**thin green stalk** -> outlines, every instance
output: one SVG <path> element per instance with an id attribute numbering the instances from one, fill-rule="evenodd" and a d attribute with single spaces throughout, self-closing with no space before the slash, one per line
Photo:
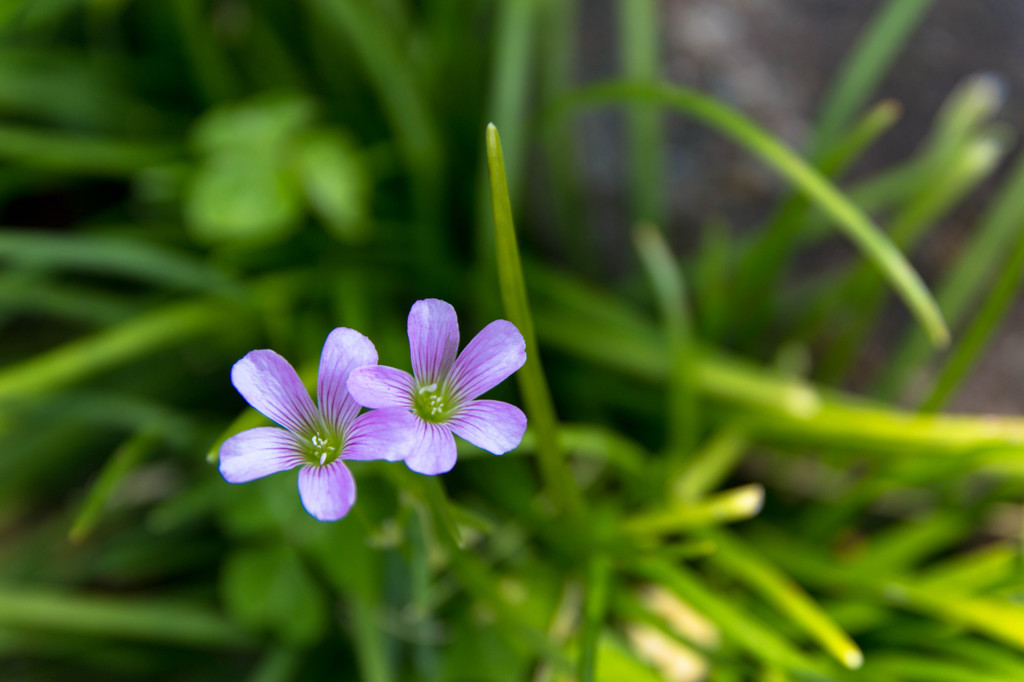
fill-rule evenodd
<path id="1" fill-rule="evenodd" d="M 759 484 L 750 484 L 719 493 L 711 497 L 690 503 L 677 503 L 668 508 L 635 516 L 624 521 L 622 527 L 624 532 L 634 535 L 653 535 L 674 534 L 698 528 L 750 519 L 758 514 L 763 506 L 764 496 L 764 488 Z"/>
<path id="2" fill-rule="evenodd" d="M 724 220 L 718 217 L 712 217 L 701 226 L 700 250 L 689 272 L 693 290 L 694 304 L 697 312 L 695 322 L 699 324 L 700 336 L 711 342 L 722 341 L 730 318 L 733 284 L 736 274 L 733 262 L 734 241 Z"/>
<path id="3" fill-rule="evenodd" d="M 580 640 L 580 651 L 577 669 L 580 682 L 594 682 L 598 665 L 598 645 L 603 628 L 608 607 L 611 578 L 611 563 L 605 555 L 598 555 L 591 558 L 588 563 L 583 610 L 583 624 Z"/>
<path id="4" fill-rule="evenodd" d="M 563 245 L 571 262 L 580 272 L 592 269 L 596 261 L 594 240 L 589 238 L 584 228 L 580 198 L 581 194 L 577 172 L 577 153 L 575 132 L 566 121 L 543 128 L 541 132 L 553 206 Z M 562 0 L 543 4 L 540 26 L 542 33 L 542 62 L 544 66 L 539 76 L 542 103 L 550 103 L 566 95 L 573 85 L 573 71 L 575 67 L 578 0 Z"/>
<path id="5" fill-rule="evenodd" d="M 978 312 L 964 336 L 955 346 L 922 409 L 926 411 L 936 411 L 950 398 L 956 388 L 978 360 L 1013 303 L 1024 279 L 1024 239 L 1019 238 L 1009 259 L 1001 271 L 991 293 Z M 1020 231 L 1024 233 L 1024 222 L 1020 222 Z"/>
<path id="6" fill-rule="evenodd" d="M 494 58 L 489 81 L 491 85 L 486 113 L 489 120 L 503 131 L 504 145 L 511 153 L 505 169 L 509 196 L 521 196 L 520 189 L 526 157 L 527 131 L 527 107 L 531 74 L 535 56 L 534 39 L 539 3 L 535 0 L 502 0 L 498 5 L 495 21 Z M 488 197 L 488 158 L 478 174 L 476 254 L 476 264 L 483 282 L 493 281 L 495 237 L 488 216 L 492 209 Z M 494 299 L 486 296 L 481 308 Z"/>
<path id="7" fill-rule="evenodd" d="M 912 570 L 932 557 L 955 547 L 972 533 L 974 518 L 958 509 L 951 512 L 936 511 L 921 519 L 913 519 L 905 523 L 897 524 L 873 534 L 871 541 L 850 564 L 851 569 L 865 574 L 878 575 L 901 574 Z"/>
<path id="8" fill-rule="evenodd" d="M 889 677 L 907 682 L 1005 682 L 1009 679 L 1004 673 L 988 672 L 979 669 L 977 665 L 966 664 L 962 661 L 945 659 L 941 656 L 910 655 L 906 653 L 890 654 L 872 654 L 871 663 L 866 674 Z"/>
<path id="9" fill-rule="evenodd" d="M 782 666 L 791 670 L 820 675 L 819 666 L 808 658 L 806 654 L 768 627 L 754 616 L 731 601 L 720 596 L 711 590 L 692 572 L 681 566 L 651 559 L 632 568 L 639 575 L 662 585 L 676 594 L 711 620 L 735 643 L 762 661 Z"/>
<path id="10" fill-rule="evenodd" d="M 542 365 L 528 300 L 512 215 L 500 140 L 497 129 L 492 124 L 487 127 L 486 142 L 493 209 L 498 277 L 503 305 L 508 319 L 519 328 L 524 337 L 528 361 L 516 375 L 537 439 L 541 470 L 545 486 L 559 505 L 570 510 L 579 510 L 581 506 L 579 489 L 565 462 L 565 456 L 557 440 L 558 421 Z"/>
<path id="11" fill-rule="evenodd" d="M 647 331 L 632 333 L 624 327 L 609 328 L 544 308 L 538 308 L 535 318 L 542 339 L 549 345 L 642 379 L 661 381 L 667 380 L 671 359 L 663 342 L 656 334 Z M 813 416 L 820 408 L 820 396 L 813 386 L 800 379 L 781 375 L 760 368 L 755 364 L 726 355 L 702 346 L 695 349 L 695 384 L 700 392 L 717 399 L 770 412 L 784 413 L 799 418 Z"/>
<path id="12" fill-rule="evenodd" d="M 708 528 L 701 533 L 715 544 L 717 550 L 708 557 L 711 565 L 747 584 L 817 642 L 843 665 L 851 669 L 860 668 L 865 658 L 859 647 L 809 595 L 796 583 L 752 548 L 740 542 L 724 529 Z"/>
<path id="13" fill-rule="evenodd" d="M 633 235 L 635 246 L 655 293 L 655 297 L 664 325 L 666 341 L 673 364 L 669 379 L 667 463 L 669 471 L 676 469 L 693 448 L 700 430 L 698 406 L 695 387 L 695 359 L 693 334 L 686 289 L 680 268 L 665 240 L 654 225 L 642 224 L 635 229 Z"/>
<path id="14" fill-rule="evenodd" d="M 136 597 L 128 598 L 74 595 L 25 585 L 0 586 L 0 626 L 38 630 L 56 633 L 67 633 L 215 649 L 253 646 L 254 642 L 246 633 L 209 608 L 189 604 L 153 601 Z"/>
<path id="15" fill-rule="evenodd" d="M 1015 242 L 1024 224 L 1024 157 L 1021 157 L 1000 190 L 998 197 L 989 205 L 976 230 L 976 235 L 937 288 L 937 299 L 950 324 L 956 326 L 960 324 L 995 272 L 1004 272 L 1009 266 L 999 265 L 1007 252 L 1016 253 L 1017 249 Z M 877 394 L 885 398 L 894 398 L 914 369 L 920 365 L 929 354 L 927 343 L 916 330 L 911 330 L 893 359 L 885 375 L 880 379 Z"/>
<path id="16" fill-rule="evenodd" d="M 922 415 L 888 408 L 836 392 L 825 395 L 807 382 L 764 369 L 703 346 L 698 349 L 697 387 L 706 395 L 748 409 L 738 424 L 754 440 L 768 439 L 776 443 L 828 445 L 878 455 L 902 455 L 913 453 L 964 455 L 984 448 L 1017 452 L 1024 447 L 1024 418 L 947 415 Z M 558 316 L 540 308 L 536 317 L 544 341 L 579 357 L 600 363 L 604 367 L 655 382 L 668 381 L 669 356 L 663 340 L 650 328 L 616 326 L 612 328 L 577 316 L 570 319 L 563 310 Z"/>
<path id="17" fill-rule="evenodd" d="M 208 263 L 188 253 L 164 246 L 139 240 L 98 234 L 53 233 L 35 230 L 4 227 L 0 235 L 0 260 L 28 268 L 48 270 L 69 270 L 106 276 L 116 276 L 181 290 L 220 294 L 240 292 L 239 284 L 225 273 Z"/>
<path id="18" fill-rule="evenodd" d="M 761 546 L 777 562 L 805 583 L 829 589 L 838 588 L 858 593 L 862 599 L 868 599 L 934 618 L 942 622 L 974 631 L 1019 649 L 1024 649 L 1024 609 L 1018 604 L 992 597 L 977 596 L 922 584 L 910 577 L 873 574 L 849 569 L 822 555 L 817 551 L 794 540 L 791 535 L 764 529 L 758 529 L 763 541 Z"/>
<path id="19" fill-rule="evenodd" d="M 724 134 L 757 156 L 811 197 L 835 222 L 836 227 L 845 233 L 879 269 L 905 302 L 938 347 L 948 343 L 948 332 L 937 305 L 918 275 L 899 251 L 865 214 L 826 179 L 790 149 L 741 114 L 718 101 L 695 91 L 663 84 L 624 82 L 601 83 L 587 88 L 564 100 L 556 112 L 561 114 L 594 106 L 631 100 L 650 103 L 657 102 L 695 118 Z"/>
<path id="20" fill-rule="evenodd" d="M 665 165 L 661 127 L 661 113 L 657 108 L 637 106 L 627 112 L 627 135 L 629 155 L 629 177 L 631 208 L 634 220 L 650 222 L 656 225 L 664 225 L 665 217 Z M 657 81 L 660 77 L 659 31 L 661 23 L 661 5 L 655 0 L 618 0 L 620 58 L 624 77 L 636 81 Z"/>
<path id="21" fill-rule="evenodd" d="M 1024 447 L 1024 418 L 954 415 L 924 415 L 871 405 L 851 398 L 824 400 L 821 410 L 811 419 L 800 420 L 785 416 L 766 418 L 760 415 L 752 415 L 741 422 L 750 432 L 752 438 L 779 444 L 817 444 L 884 457 L 928 453 L 938 455 L 964 456 L 982 449 L 1007 449 L 1019 453 Z"/>
<path id="22" fill-rule="evenodd" d="M 990 544 L 965 553 L 960 553 L 933 563 L 915 577 L 918 583 L 939 591 L 944 590 L 960 593 L 982 593 L 1010 578 L 1018 569 L 1019 556 L 1017 547 L 1008 542 Z"/>
<path id="23" fill-rule="evenodd" d="M 85 541 L 94 529 L 102 514 L 109 498 L 121 482 L 143 458 L 151 452 L 160 442 L 159 429 L 145 428 L 122 443 L 107 460 L 89 491 L 69 532 L 69 539 L 76 544 Z"/>
<path id="24" fill-rule="evenodd" d="M 92 335 L 68 343 L 53 350 L 45 351 L 19 363 L 7 367 L 0 371 L 0 402 L 16 400 L 64 387 L 107 369 L 124 364 L 165 347 L 205 333 L 225 322 L 224 305 L 207 301 L 193 301 L 169 305 Z"/>
<path id="25" fill-rule="evenodd" d="M 429 477 L 421 482 L 425 501 L 433 517 L 439 533 L 445 535 L 448 543 L 461 549 L 462 543 L 461 534 L 452 514 L 451 506 L 448 501 L 447 495 L 442 482 L 438 477 Z"/>
<path id="26" fill-rule="evenodd" d="M 874 16 L 859 38 L 856 46 L 845 61 L 838 76 L 833 81 L 818 118 L 811 147 L 811 157 L 818 157 L 835 138 L 871 95 L 886 74 L 910 35 L 924 17 L 934 0 L 889 0 Z"/>
<path id="27" fill-rule="evenodd" d="M 1004 144 L 993 136 L 982 136 L 964 146 L 945 172 L 913 199 L 893 221 L 890 230 L 891 240 L 906 251 L 911 251 L 928 229 L 933 227 L 973 189 L 993 171 L 1005 152 Z M 842 336 L 841 342 L 821 361 L 820 376 L 827 382 L 836 381 L 845 375 L 855 358 L 857 350 L 863 346 L 881 307 L 883 291 L 873 272 L 865 266 L 859 266 L 844 283 L 834 288 L 835 294 L 823 293 L 823 299 L 829 301 L 824 307 L 844 311 L 839 323 L 829 325 L 830 332 Z M 845 327 L 846 333 L 839 331 Z"/>
<path id="28" fill-rule="evenodd" d="M 684 502 L 693 502 L 715 489 L 728 475 L 749 446 L 749 441 L 742 430 L 732 425 L 727 425 L 712 435 L 700 449 L 695 452 L 672 482 L 672 498 Z"/>
<path id="29" fill-rule="evenodd" d="M 354 642 L 361 679 L 371 682 L 392 682 L 395 678 L 392 672 L 385 646 L 386 640 L 381 629 L 381 625 L 376 614 L 376 603 L 370 596 L 353 592 L 349 597 L 348 603 L 352 620 Z"/>
<path id="30" fill-rule="evenodd" d="M 790 194 L 768 223 L 752 241 L 736 269 L 738 300 L 755 302 L 755 311 L 745 310 L 743 317 L 745 330 L 737 338 L 759 338 L 758 330 L 764 326 L 771 313 L 770 306 L 771 297 L 763 292 L 774 292 L 780 274 L 785 270 L 792 253 L 799 244 L 798 236 L 805 225 L 805 219 L 812 205 L 807 196 L 795 192 Z M 854 161 L 898 121 L 901 109 L 896 101 L 886 100 L 871 108 L 821 159 L 817 166 L 825 177 L 832 179 L 839 178 Z"/>
<path id="31" fill-rule="evenodd" d="M 118 323 L 138 313 L 139 305 L 119 295 L 79 284 L 67 285 L 52 281 L 37 271 L 13 270 L 0 275 L 0 324 L 17 315 L 26 315 L 52 317 L 83 323 L 88 326 L 102 326 Z"/>
<path id="32" fill-rule="evenodd" d="M 148 166 L 169 162 L 181 155 L 182 149 L 173 144 L 143 140 L 108 139 L 53 131 L 23 126 L 5 124 L 0 126 L 0 159 L 24 166 L 74 174 L 118 177 L 129 176 Z"/>

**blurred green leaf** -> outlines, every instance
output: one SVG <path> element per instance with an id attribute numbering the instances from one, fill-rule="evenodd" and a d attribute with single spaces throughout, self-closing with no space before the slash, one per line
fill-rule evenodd
<path id="1" fill-rule="evenodd" d="M 362 241 L 368 235 L 369 221 L 370 182 L 367 171 L 353 142 L 339 133 L 325 129 L 310 131 L 298 141 L 297 163 L 308 201 L 333 235 L 344 242 Z"/>
<path id="2" fill-rule="evenodd" d="M 196 124 L 191 135 L 192 144 L 198 152 L 208 154 L 266 151 L 281 148 L 291 137 L 313 122 L 316 112 L 315 104 L 305 96 L 289 94 L 268 94 L 251 98 L 242 102 L 220 106 L 209 111 Z"/>
<path id="3" fill-rule="evenodd" d="M 65 593 L 57 590 L 23 585 L 5 585 L 0 588 L 0 626 L 20 627 L 53 632 L 75 633 L 140 641 L 161 642 L 212 649 L 245 647 L 254 644 L 250 637 L 209 608 L 186 602 Z"/>
<path id="4" fill-rule="evenodd" d="M 302 213 L 301 189 L 293 177 L 280 167 L 280 159 L 259 148 L 248 152 L 222 152 L 202 163 L 192 178 L 187 191 L 185 211 L 187 221 L 194 237 L 201 242 L 214 244 L 237 242 L 265 243 L 282 239 L 297 229 Z"/>
<path id="5" fill-rule="evenodd" d="M 284 642 L 294 644 L 311 644 L 321 637 L 327 625 L 327 603 L 323 593 L 303 565 L 298 555 L 288 547 L 276 545 L 268 547 L 238 550 L 227 558 L 221 578 L 221 591 L 226 607 L 238 620 L 254 628 L 271 630 Z"/>

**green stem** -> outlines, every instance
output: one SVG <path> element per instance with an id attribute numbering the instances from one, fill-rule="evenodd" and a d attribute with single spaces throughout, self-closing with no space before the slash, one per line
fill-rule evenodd
<path id="1" fill-rule="evenodd" d="M 160 442 L 159 429 L 147 428 L 134 435 L 119 446 L 107 461 L 90 490 L 69 532 L 69 539 L 76 544 L 84 541 L 91 533 L 103 512 L 108 499 L 128 473 Z"/>
<path id="2" fill-rule="evenodd" d="M 611 563 L 605 555 L 596 555 L 588 562 L 583 614 L 583 627 L 580 639 L 580 652 L 577 670 L 580 682 L 594 682 L 597 669 L 597 658 L 600 638 L 608 608 L 611 577 Z"/>
<path id="3" fill-rule="evenodd" d="M 845 61 L 839 75 L 833 82 L 821 111 L 811 146 L 813 156 L 818 156 L 824 147 L 829 144 L 846 125 L 879 84 L 912 32 L 921 21 L 934 0 L 889 0 L 877 13 L 862 34 L 856 46 Z"/>
<path id="4" fill-rule="evenodd" d="M 676 469 L 694 447 L 700 428 L 695 386 L 696 369 L 692 328 L 685 284 L 678 264 L 658 229 L 648 223 L 634 229 L 634 243 L 653 287 L 664 324 L 666 340 L 673 363 L 669 384 L 669 412 L 667 418 L 669 429 L 667 449 L 669 453 L 668 471 Z"/>
<path id="5" fill-rule="evenodd" d="M 492 123 L 487 127 L 486 141 L 494 221 L 496 253 L 500 288 L 504 309 L 509 320 L 518 327 L 525 340 L 527 361 L 516 376 L 536 435 L 542 476 L 546 487 L 559 505 L 571 511 L 579 511 L 582 505 L 579 489 L 565 462 L 565 457 L 557 438 L 558 422 L 547 381 L 543 369 L 528 300 L 512 215 L 501 145 L 497 130 Z"/>
<path id="6" fill-rule="evenodd" d="M 664 197 L 664 163 L 661 133 L 661 112 L 653 107 L 637 107 L 627 112 L 629 155 L 629 178 L 633 219 L 664 225 L 665 214 Z M 659 50 L 660 4 L 654 0 L 618 0 L 620 50 L 623 75 L 627 78 L 638 81 L 657 81 L 659 77 Z"/>

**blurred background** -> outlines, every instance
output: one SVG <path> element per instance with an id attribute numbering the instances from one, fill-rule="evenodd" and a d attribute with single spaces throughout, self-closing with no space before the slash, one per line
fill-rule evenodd
<path id="1" fill-rule="evenodd" d="M 1021 577 L 1024 422 L 1020 421 L 1024 316 L 1017 294 L 1024 269 L 1024 168 L 1017 153 L 1024 124 L 1024 6 L 1014 0 L 843 2 L 819 0 L 299 0 L 8 0 L 0 11 L 0 680 L 609 680 L 1024 680 L 1024 582 Z M 530 306 L 540 352 L 531 352 L 532 374 L 493 391 L 556 429 L 550 439 L 532 427 L 518 452 L 499 459 L 460 443 L 460 465 L 439 483 L 390 464 L 355 463 L 360 496 L 349 519 L 319 525 L 300 508 L 293 473 L 231 487 L 216 472 L 217 447 L 230 434 L 265 423 L 230 386 L 230 365 L 252 348 L 275 348 L 311 383 L 324 337 L 336 326 L 356 327 L 375 341 L 382 364 L 409 367 L 405 317 L 414 300 L 437 296 L 457 306 L 464 342 L 505 310 L 509 271 L 499 269 L 484 134 L 488 121 L 499 127 Z M 934 295 L 953 335 L 949 348 L 934 347 L 889 278 L 875 267 L 905 254 Z M 552 402 L 526 400 L 532 385 Z"/>

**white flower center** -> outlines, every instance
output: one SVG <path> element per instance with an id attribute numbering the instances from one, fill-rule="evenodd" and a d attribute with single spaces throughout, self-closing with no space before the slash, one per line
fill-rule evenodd
<path id="1" fill-rule="evenodd" d="M 419 387 L 416 392 L 414 403 L 416 411 L 420 416 L 428 421 L 437 422 L 443 421 L 450 408 L 450 403 L 447 394 L 435 383 Z"/>
<path id="2" fill-rule="evenodd" d="M 320 466 L 324 465 L 328 457 L 332 455 L 337 449 L 332 440 L 328 437 L 324 437 L 318 432 L 312 436 L 311 440 L 312 448 L 312 457 L 319 460 Z"/>

